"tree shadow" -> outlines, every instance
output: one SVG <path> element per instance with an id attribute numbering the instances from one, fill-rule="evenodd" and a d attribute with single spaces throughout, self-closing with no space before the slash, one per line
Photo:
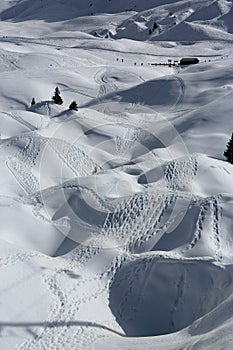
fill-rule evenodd
<path id="1" fill-rule="evenodd" d="M 117 331 L 109 327 L 95 322 L 83 321 L 60 321 L 56 322 L 44 322 L 46 323 L 40 322 L 0 322 L 0 333 L 2 332 L 4 328 L 12 329 L 17 328 L 26 328 L 28 332 L 35 336 L 35 332 L 30 328 L 40 327 L 50 329 L 62 327 L 77 327 L 77 326 L 89 328 L 95 328 L 107 331 L 120 336 L 125 337 L 125 334 Z"/>

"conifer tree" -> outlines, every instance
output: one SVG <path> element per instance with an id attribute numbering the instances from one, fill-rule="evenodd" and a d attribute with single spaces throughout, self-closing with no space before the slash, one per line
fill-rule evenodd
<path id="1" fill-rule="evenodd" d="M 31 107 L 32 106 L 35 104 L 35 100 L 33 96 L 31 103 Z"/>
<path id="2" fill-rule="evenodd" d="M 155 22 L 154 22 L 152 30 L 153 31 L 158 28 L 158 24 Z"/>
<path id="3" fill-rule="evenodd" d="M 229 141 L 227 145 L 226 149 L 224 153 L 224 155 L 229 163 L 233 164 L 233 132 L 231 138 Z"/>
<path id="4" fill-rule="evenodd" d="M 52 99 L 55 104 L 59 104 L 59 105 L 63 104 L 63 101 L 60 95 L 60 92 L 58 87 L 55 88 L 54 97 L 53 95 Z"/>
<path id="5" fill-rule="evenodd" d="M 76 102 L 77 101 L 74 101 L 70 104 L 69 109 L 72 110 L 78 111 L 78 106 Z"/>

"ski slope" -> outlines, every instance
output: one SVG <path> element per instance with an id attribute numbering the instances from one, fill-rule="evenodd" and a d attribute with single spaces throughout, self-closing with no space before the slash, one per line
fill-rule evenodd
<path id="1" fill-rule="evenodd" d="M 171 0 L 90 1 L 59 0 L 3 0 L 0 5 L 0 276 L 0 350 L 113 350 L 117 349 L 216 350 L 232 348 L 233 262 L 232 212 L 233 206 L 232 182 L 233 166 L 225 161 L 223 153 L 233 130 L 232 111 L 233 105 L 232 0 L 177 1 Z M 191 67 L 168 66 L 168 58 L 178 62 L 183 57 L 199 57 L 200 63 Z M 57 85 L 64 103 L 56 106 L 51 99 Z M 69 104 L 75 100 L 79 105 L 78 111 L 69 110 Z M 156 21 L 157 28 L 149 32 Z M 31 107 L 32 97 L 37 102 Z"/>

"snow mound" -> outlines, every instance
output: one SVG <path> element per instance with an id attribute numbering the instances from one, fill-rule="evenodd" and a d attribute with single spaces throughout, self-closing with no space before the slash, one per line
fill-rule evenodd
<path id="1" fill-rule="evenodd" d="M 50 118 L 59 116 L 61 114 L 64 112 L 64 108 L 63 107 L 53 103 L 54 102 L 48 101 L 40 101 L 42 102 L 38 102 L 32 106 L 30 108 L 31 111 L 40 115 L 42 115 L 49 116 Z"/>

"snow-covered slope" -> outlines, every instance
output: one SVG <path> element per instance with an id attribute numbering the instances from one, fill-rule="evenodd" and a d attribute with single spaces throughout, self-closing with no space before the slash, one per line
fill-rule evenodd
<path id="1" fill-rule="evenodd" d="M 0 349 L 9 350 L 113 349 L 216 350 L 232 348 L 233 244 L 233 199 L 232 186 L 233 166 L 226 162 L 223 153 L 233 130 L 232 111 L 233 82 L 232 21 L 233 1 L 221 0 L 190 1 L 158 0 L 101 1 L 49 0 L 5 0 L 0 3 L 0 225 L 0 316 Z M 183 57 L 199 57 L 200 63 L 194 66 L 181 67 L 176 64 L 168 67 L 168 60 L 178 61 Z M 64 103 L 60 106 L 51 101 L 57 85 Z M 78 111 L 69 110 L 69 104 L 75 100 L 78 104 Z M 37 102 L 31 107 L 32 97 Z"/>

